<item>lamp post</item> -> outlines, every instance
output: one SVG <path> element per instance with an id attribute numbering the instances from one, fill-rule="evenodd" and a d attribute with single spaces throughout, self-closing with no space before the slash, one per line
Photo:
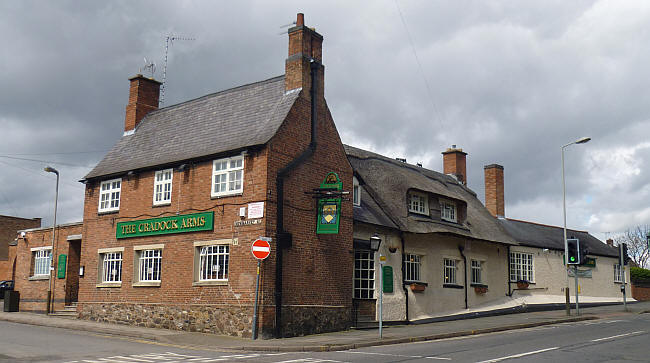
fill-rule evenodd
<path id="1" fill-rule="evenodd" d="M 379 338 L 382 338 L 383 306 L 383 271 L 381 267 L 382 265 L 380 260 L 379 284 Z M 370 248 L 373 252 L 377 252 L 381 244 L 381 238 L 375 233 L 370 239 Z"/>
<path id="2" fill-rule="evenodd" d="M 568 260 L 568 249 L 566 219 L 566 193 L 565 178 L 564 155 L 564 150 L 569 146 L 575 144 L 583 144 L 588 142 L 592 139 L 588 137 L 584 137 L 562 146 L 561 151 L 562 184 L 563 202 L 563 233 L 565 253 L 564 255 L 565 263 L 567 270 L 565 293 L 566 301 L 566 311 L 567 315 L 570 315 L 569 281 L 568 272 L 569 267 Z M 578 291 L 577 286 L 578 282 L 577 271 L 577 266 L 574 271 L 576 287 L 576 314 L 579 314 L 578 295 Z"/>
<path id="3" fill-rule="evenodd" d="M 58 199 L 59 177 L 59 171 L 49 166 L 47 166 L 43 171 L 54 173 L 56 174 L 56 188 L 54 210 L 54 218 L 52 230 L 51 255 L 50 261 L 49 282 L 48 290 L 47 295 L 47 304 L 46 311 L 48 314 L 51 313 L 51 304 L 53 299 L 52 294 L 53 276 L 53 267 L 55 252 L 55 231 L 56 227 L 57 205 Z"/>

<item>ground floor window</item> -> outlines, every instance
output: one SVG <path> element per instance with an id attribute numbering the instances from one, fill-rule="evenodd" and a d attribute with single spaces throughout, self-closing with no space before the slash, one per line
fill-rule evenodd
<path id="1" fill-rule="evenodd" d="M 458 261 L 454 259 L 450 259 L 446 258 L 444 260 L 444 284 L 457 284 L 457 269 Z"/>
<path id="2" fill-rule="evenodd" d="M 162 249 L 160 248 L 153 248 L 149 249 L 139 249 L 134 252 L 137 260 L 137 282 L 161 282 Z"/>
<path id="3" fill-rule="evenodd" d="M 474 284 L 483 284 L 482 273 L 483 262 L 478 260 L 471 260 L 471 283 Z"/>
<path id="4" fill-rule="evenodd" d="M 524 280 L 530 282 L 534 282 L 533 265 L 533 255 L 529 253 L 511 252 L 510 255 L 510 281 L 515 282 L 520 280 Z"/>
<path id="5" fill-rule="evenodd" d="M 100 272 L 101 282 L 106 283 L 121 283 L 122 279 L 122 251 L 106 251 L 104 252 L 100 252 L 101 270 Z"/>
<path id="6" fill-rule="evenodd" d="M 421 256 L 414 254 L 404 254 L 404 261 L 405 281 L 421 281 Z"/>
<path id="7" fill-rule="evenodd" d="M 32 249 L 32 261 L 33 271 L 32 276 L 36 277 L 41 276 L 48 276 L 50 273 L 50 269 L 52 257 L 52 252 L 51 247 L 46 247 L 42 248 L 36 248 Z"/>
<path id="8" fill-rule="evenodd" d="M 229 250 L 229 245 L 209 245 L 200 247 L 199 276 L 199 281 L 228 281 Z"/>
<path id="9" fill-rule="evenodd" d="M 623 283 L 623 271 L 620 264 L 615 264 L 614 267 L 614 282 L 617 283 Z"/>
<path id="10" fill-rule="evenodd" d="M 354 282 L 354 298 L 359 299 L 370 299 L 374 298 L 374 251 L 356 250 L 355 255 Z"/>

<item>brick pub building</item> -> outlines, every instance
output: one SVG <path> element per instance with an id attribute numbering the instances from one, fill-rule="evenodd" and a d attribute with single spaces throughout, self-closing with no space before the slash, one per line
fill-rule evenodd
<path id="1" fill-rule="evenodd" d="M 345 329 L 350 325 L 353 262 L 352 245 L 352 203 L 344 200 L 340 205 L 339 231 L 335 234 L 316 234 L 317 200 L 305 193 L 319 187 L 328 174 L 336 173 L 344 189 L 351 190 L 352 171 L 324 97 L 324 68 L 322 64 L 322 35 L 304 25 L 303 14 L 298 14 L 296 25 L 289 30 L 289 51 L 284 75 L 208 95 L 158 110 L 159 82 L 139 75 L 132 78 L 126 111 L 124 135 L 102 160 L 86 177 L 81 254 L 85 272 L 79 280 L 79 318 L 144 326 L 244 336 L 251 336 L 257 263 L 251 253 L 251 242 L 260 237 L 271 237 L 271 256 L 262 262 L 258 326 L 262 337 L 282 337 Z"/>

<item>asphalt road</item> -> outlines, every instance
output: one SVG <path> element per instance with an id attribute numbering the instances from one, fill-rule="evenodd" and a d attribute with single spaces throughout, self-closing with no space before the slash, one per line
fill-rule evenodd
<path id="1" fill-rule="evenodd" d="M 55 328 L 0 322 L 0 362 L 13 362 L 124 363 L 191 362 L 195 363 L 214 362 L 316 363 L 321 362 L 425 362 L 440 361 L 463 362 L 494 362 L 507 361 L 544 362 L 618 362 L 625 361 L 650 362 L 650 314 L 629 315 L 616 319 L 588 321 L 497 333 L 427 342 L 373 347 L 339 352 L 271 353 L 241 352 L 236 353 L 160 344 L 128 338 L 122 338 Z"/>

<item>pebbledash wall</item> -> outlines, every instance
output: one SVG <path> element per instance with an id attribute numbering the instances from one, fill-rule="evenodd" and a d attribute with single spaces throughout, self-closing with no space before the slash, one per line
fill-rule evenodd
<path id="1" fill-rule="evenodd" d="M 84 211 L 82 262 L 85 266 L 85 276 L 80 280 L 78 314 L 82 319 L 247 337 L 251 336 L 257 262 L 251 254 L 251 242 L 262 236 L 271 237 L 271 256 L 262 263 L 259 306 L 259 326 L 262 337 L 292 336 L 345 329 L 350 326 L 353 257 L 352 252 L 352 206 L 350 201 L 343 201 L 338 234 L 316 235 L 316 201 L 304 192 L 317 188 L 329 172 L 337 173 L 347 191 L 352 187 L 352 172 L 324 97 L 324 68 L 317 73 L 316 103 L 317 128 L 314 152 L 288 173 L 284 181 L 284 231 L 291 234 L 291 245 L 282 250 L 281 287 L 276 286 L 276 260 L 278 255 L 276 183 L 278 172 L 310 146 L 311 106 L 309 69 L 310 59 L 321 61 L 322 36 L 304 25 L 300 13 L 297 25 L 289 30 L 289 53 L 285 76 L 286 92 L 301 92 L 276 134 L 266 144 L 247 148 L 244 154 L 243 189 L 239 194 L 217 198 L 211 197 L 213 160 L 242 154 L 241 150 L 190 160 L 180 160 L 171 164 L 128 173 L 89 179 L 86 184 Z M 118 223 L 131 221 L 144 222 L 153 218 L 184 217 L 201 212 L 213 219 L 213 228 L 203 231 L 117 238 Z M 220 264 L 226 273 L 220 281 L 200 281 L 198 275 L 201 247 L 211 245 L 228 247 L 228 265 Z M 171 204 L 152 206 L 155 171 L 173 167 Z M 121 180 L 119 210 L 106 213 L 98 212 L 101 182 L 117 178 Z M 141 282 L 138 274 L 143 251 L 161 250 L 160 281 Z M 252 219 L 239 217 L 242 206 L 250 209 L 253 203 L 263 203 L 263 217 Z M 107 273 L 103 257 L 121 255 L 121 270 L 114 272 L 116 264 Z M 281 293 L 281 321 L 277 321 L 276 293 Z M 119 281 L 105 282 L 105 273 L 114 276 L 121 274 Z M 143 76 L 132 79 L 132 95 L 135 82 L 149 82 Z M 127 130 L 130 123 L 127 106 Z M 181 172 L 177 167 L 187 165 Z"/>
<path id="2" fill-rule="evenodd" d="M 57 225 L 55 234 L 54 253 L 52 253 L 52 227 L 44 228 L 26 229 L 24 237 L 19 237 L 17 242 L 15 288 L 20 294 L 20 311 L 43 313 L 47 311 L 47 293 L 50 287 L 50 272 L 52 276 L 52 288 L 53 294 L 52 311 L 63 310 L 65 304 L 76 303 L 79 279 L 82 223 L 74 223 Z M 49 262 L 48 257 L 53 257 L 53 271 L 48 271 Z"/>

